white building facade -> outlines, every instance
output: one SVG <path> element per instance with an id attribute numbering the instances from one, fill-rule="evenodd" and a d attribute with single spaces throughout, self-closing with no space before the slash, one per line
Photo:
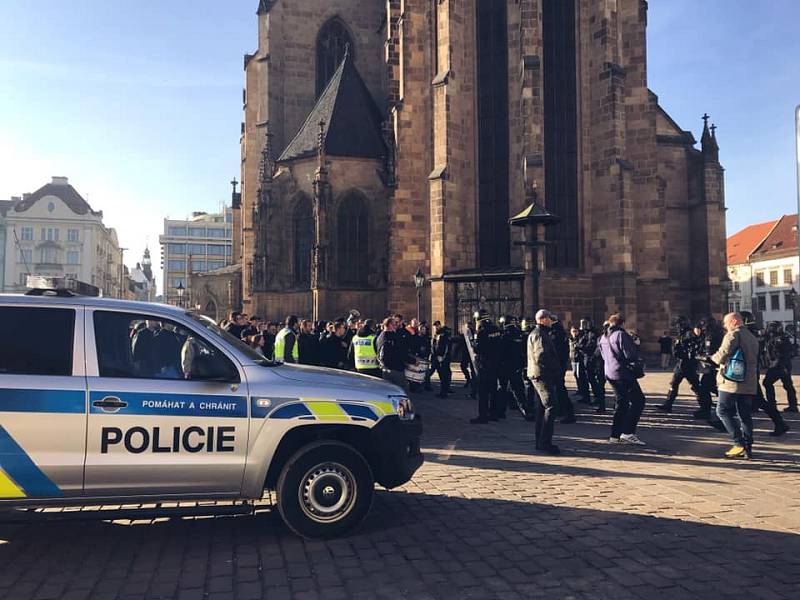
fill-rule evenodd
<path id="1" fill-rule="evenodd" d="M 16 199 L 5 215 L 6 226 L 3 292 L 20 292 L 26 290 L 26 282 L 28 274 L 67 277 L 71 277 L 96 286 L 108 297 L 123 297 L 124 283 L 122 255 L 116 231 L 103 225 L 103 211 L 94 211 L 69 183 L 67 177 L 53 177 L 51 182 L 35 192 Z"/>
<path id="2" fill-rule="evenodd" d="M 189 275 L 193 273 L 204 273 L 232 265 L 232 210 L 225 207 L 221 213 L 213 213 L 195 212 L 189 220 L 164 220 L 164 233 L 159 239 L 162 251 L 163 285 L 162 289 L 164 301 L 171 304 L 182 304 L 186 306 L 193 306 Z M 179 287 L 183 289 L 183 298 L 179 298 Z"/>
<path id="3" fill-rule="evenodd" d="M 800 254 L 798 250 L 797 215 L 786 215 L 776 221 L 758 226 L 761 230 L 753 230 L 745 243 L 749 246 L 737 255 L 739 259 L 728 264 L 728 274 L 732 283 L 728 306 L 730 311 L 746 310 L 752 312 L 762 324 L 776 321 L 785 326 L 795 324 L 800 316 L 800 298 L 796 297 L 800 289 Z M 729 239 L 729 260 L 732 254 L 731 241 L 735 236 Z"/>

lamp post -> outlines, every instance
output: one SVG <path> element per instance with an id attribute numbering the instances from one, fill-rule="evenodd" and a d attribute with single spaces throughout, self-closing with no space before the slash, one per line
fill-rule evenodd
<path id="1" fill-rule="evenodd" d="M 513 217 L 509 221 L 510 226 L 525 227 L 525 241 L 515 241 L 514 245 L 522 246 L 525 250 L 525 264 L 527 272 L 525 276 L 526 286 L 526 296 L 530 297 L 532 304 L 532 309 L 534 313 L 539 307 L 539 295 L 540 261 L 539 248 L 553 244 L 544 240 L 544 230 L 546 226 L 557 224 L 561 219 L 549 211 L 538 203 L 537 189 L 535 181 L 526 191 L 527 208 Z"/>
<path id="2" fill-rule="evenodd" d="M 420 321 L 420 313 L 421 297 L 422 289 L 425 283 L 425 277 L 420 268 L 419 267 L 413 277 L 416 290 L 417 298 L 417 320 Z"/>
<path id="3" fill-rule="evenodd" d="M 178 305 L 179 307 L 183 307 L 183 296 L 185 291 L 185 287 L 183 285 L 182 281 L 180 281 L 178 287 L 176 288 L 178 295 Z"/>

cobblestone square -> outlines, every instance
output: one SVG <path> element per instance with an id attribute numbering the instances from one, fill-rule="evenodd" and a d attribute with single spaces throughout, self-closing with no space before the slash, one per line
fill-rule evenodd
<path id="1" fill-rule="evenodd" d="M 578 405 L 578 424 L 556 426 L 556 441 L 566 453 L 558 458 L 533 454 L 532 426 L 512 411 L 506 421 L 476 427 L 467 424 L 476 407 L 456 381 L 456 394 L 444 401 L 429 394 L 415 396 L 419 413 L 424 414 L 426 463 L 409 484 L 392 492 L 379 491 L 367 522 L 352 536 L 327 542 L 306 542 L 287 532 L 276 513 L 259 509 L 254 516 L 177 516 L 155 518 L 144 508 L 140 519 L 124 520 L 65 512 L 51 515 L 4 513 L 0 522 L 0 599 L 211 599 L 534 598 L 800 598 L 800 471 L 797 414 L 787 416 L 793 430 L 781 439 L 768 437 L 771 425 L 761 412 L 756 417 L 755 458 L 751 461 L 729 461 L 719 458 L 730 443 L 726 436 L 691 418 L 695 400 L 682 395 L 672 416 L 654 411 L 668 385 L 668 374 L 655 372 L 643 380 L 648 401 L 639 432 L 647 447 L 608 445 L 610 413 L 599 416 Z M 778 390 L 781 409 L 786 402 Z"/>

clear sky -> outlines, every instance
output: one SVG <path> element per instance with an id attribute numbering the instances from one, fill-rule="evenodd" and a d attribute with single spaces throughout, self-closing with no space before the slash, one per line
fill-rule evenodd
<path id="1" fill-rule="evenodd" d="M 181 218 L 194 210 L 213 211 L 230 198 L 230 179 L 239 175 L 239 144 L 243 54 L 255 49 L 257 0 L 59 0 L 0 0 L 0 200 L 36 190 L 54 175 L 65 175 L 94 208 L 104 210 L 106 224 L 117 228 L 129 265 L 138 261 L 147 242 L 159 267 L 158 239 L 164 217 Z M 717 123 L 721 160 L 725 166 L 729 232 L 796 210 L 793 107 L 800 102 L 800 36 L 795 33 L 800 17 L 798 0 L 650 0 L 648 38 L 650 86 L 672 117 L 699 139 L 704 111 Z"/>

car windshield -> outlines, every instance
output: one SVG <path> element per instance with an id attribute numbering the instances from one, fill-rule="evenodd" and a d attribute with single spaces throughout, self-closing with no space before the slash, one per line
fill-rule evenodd
<path id="1" fill-rule="evenodd" d="M 212 333 L 234 347 L 256 363 L 263 366 L 277 366 L 278 364 L 267 358 L 257 352 L 245 342 L 219 327 L 212 319 L 204 315 L 200 315 L 192 312 L 186 314 L 207 331 Z"/>

